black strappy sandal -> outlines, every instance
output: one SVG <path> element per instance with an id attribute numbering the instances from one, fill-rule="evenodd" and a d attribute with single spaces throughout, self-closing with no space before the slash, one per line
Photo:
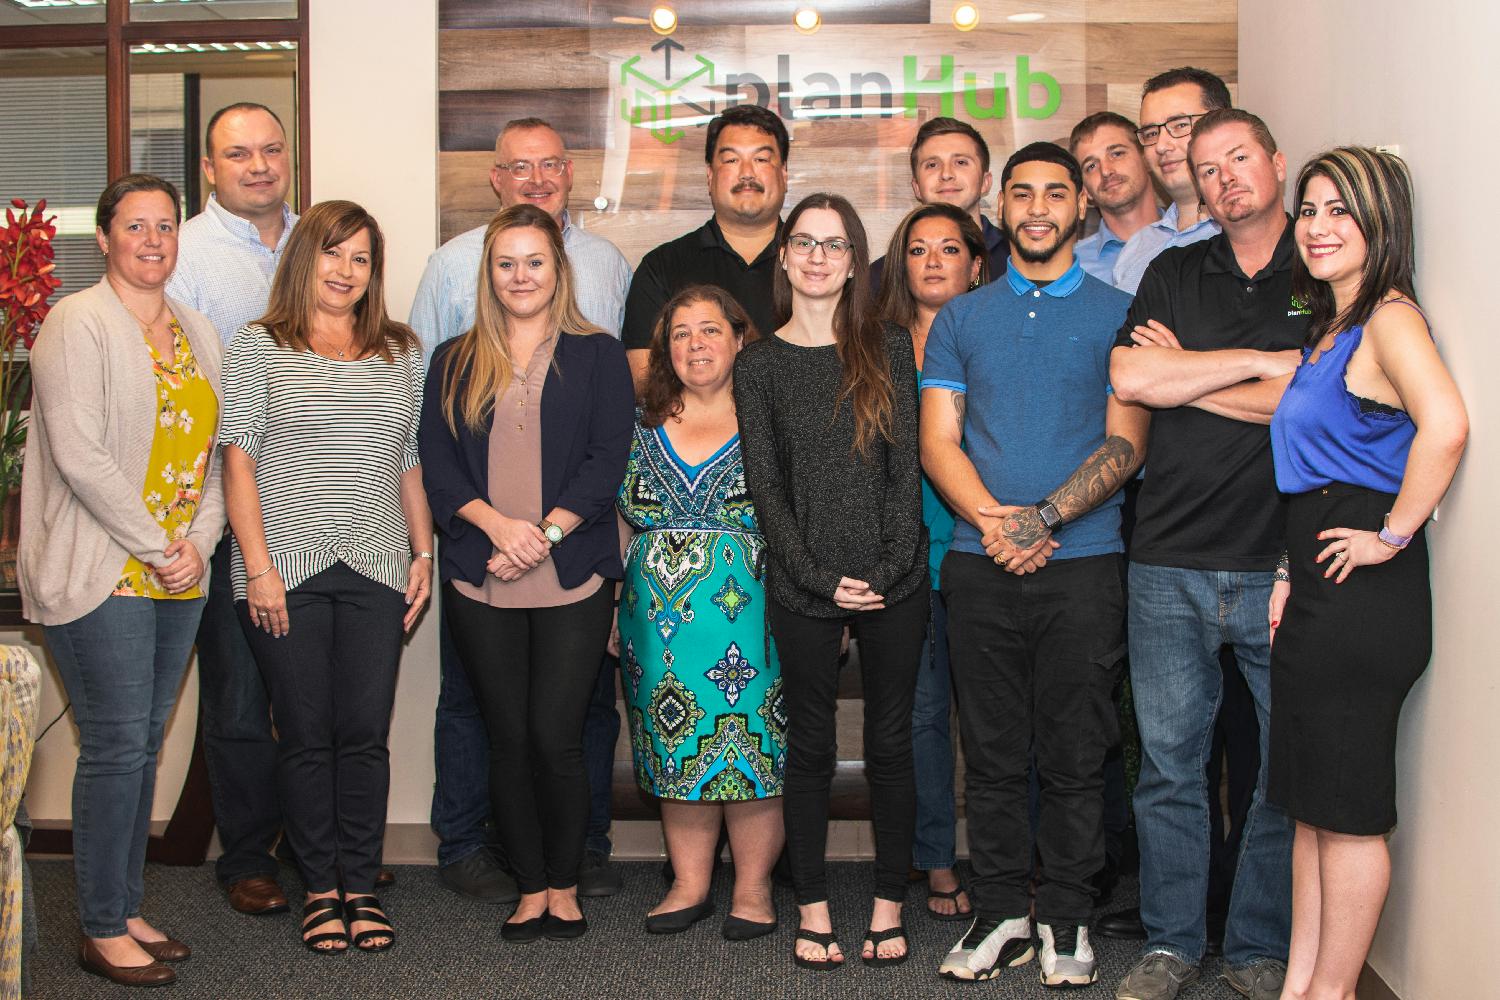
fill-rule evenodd
<path id="1" fill-rule="evenodd" d="M 903 923 L 881 931 L 868 930 L 865 939 L 872 944 L 872 952 L 870 957 L 865 957 L 861 948 L 861 958 L 864 964 L 871 967 L 894 966 L 904 962 L 911 956 L 911 942 Z M 896 938 L 901 938 L 906 941 L 906 949 L 898 956 L 881 957 L 878 952 L 879 944 Z"/>
<path id="2" fill-rule="evenodd" d="M 382 910 L 379 899 L 372 895 L 361 895 L 346 898 L 344 905 L 347 919 L 351 927 L 354 922 L 368 922 L 380 924 L 379 928 L 363 931 L 353 936 L 353 945 L 363 952 L 379 952 L 389 949 L 394 945 L 396 938 L 392 925 Z M 385 938 L 384 942 L 376 943 L 376 939 Z"/>
<path id="3" fill-rule="evenodd" d="M 332 955 L 341 954 L 346 951 L 350 941 L 346 928 L 335 932 L 309 933 L 331 922 L 343 923 L 343 905 L 337 897 L 324 897 L 309 901 L 304 906 L 304 917 L 300 930 L 304 946 L 315 954 Z M 335 946 L 342 941 L 343 947 Z M 327 942 L 328 947 L 319 947 Z"/>
<path id="4" fill-rule="evenodd" d="M 795 936 L 795 940 L 804 940 L 822 946 L 827 954 L 830 948 L 838 945 L 835 934 L 831 932 L 821 932 L 799 929 Z M 844 965 L 844 960 L 835 961 L 830 956 L 820 960 L 802 957 L 794 951 L 794 963 L 801 967 L 815 970 L 826 971 Z"/>
<path id="5" fill-rule="evenodd" d="M 951 900 L 955 907 L 955 912 L 951 914 L 940 913 L 932 909 L 930 905 L 926 906 L 927 913 L 932 919 L 945 922 L 970 921 L 973 917 L 972 902 L 969 910 L 960 910 L 958 904 L 958 897 L 967 893 L 962 884 L 950 891 L 940 891 L 929 887 L 927 897 L 929 901 L 935 898 Z"/>

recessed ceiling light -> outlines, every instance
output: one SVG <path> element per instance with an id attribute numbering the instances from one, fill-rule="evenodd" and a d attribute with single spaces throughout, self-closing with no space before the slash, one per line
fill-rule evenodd
<path id="1" fill-rule="evenodd" d="M 662 35 L 668 35 L 675 31 L 678 24 L 678 18 L 674 9 L 668 5 L 662 4 L 653 8 L 650 15 L 650 24 L 654 31 Z"/>
<path id="2" fill-rule="evenodd" d="M 798 31 L 804 34 L 811 34 L 817 31 L 821 25 L 821 16 L 817 9 L 809 6 L 800 8 L 795 12 L 793 20 L 794 25 Z"/>
<path id="3" fill-rule="evenodd" d="M 954 9 L 952 17 L 954 26 L 961 31 L 972 31 L 979 23 L 979 13 L 977 7 L 974 3 L 960 3 Z"/>
<path id="4" fill-rule="evenodd" d="M 1046 17 L 1045 13 L 1039 12 L 1021 12 L 1007 15 L 1007 20 L 1018 23 L 1025 23 L 1042 21 Z"/>

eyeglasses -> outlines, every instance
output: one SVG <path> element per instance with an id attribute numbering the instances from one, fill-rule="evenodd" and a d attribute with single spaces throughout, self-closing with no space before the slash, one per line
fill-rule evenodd
<path id="1" fill-rule="evenodd" d="M 832 260 L 842 259 L 849 251 L 852 244 L 847 240 L 840 238 L 833 238 L 821 241 L 808 236 L 799 234 L 791 236 L 788 241 L 788 246 L 793 253 L 803 257 L 811 254 L 815 248 L 821 246 L 827 259 Z"/>
<path id="2" fill-rule="evenodd" d="M 1161 132 L 1165 131 L 1172 138 L 1184 138 L 1191 133 L 1195 122 L 1205 116 L 1206 112 L 1202 113 L 1176 116 L 1161 123 L 1145 125 L 1138 128 L 1135 133 L 1141 145 L 1145 147 L 1153 146 L 1158 142 Z"/>
<path id="3" fill-rule="evenodd" d="M 539 169 L 542 175 L 555 177 L 561 175 L 570 161 L 565 158 L 548 158 L 542 160 L 538 163 L 522 160 L 509 163 L 499 163 L 495 165 L 498 169 L 505 170 L 516 180 L 526 180 L 532 177 L 534 172 Z"/>

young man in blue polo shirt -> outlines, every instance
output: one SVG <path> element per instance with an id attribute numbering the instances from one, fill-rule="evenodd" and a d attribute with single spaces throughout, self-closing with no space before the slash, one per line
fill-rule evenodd
<path id="1" fill-rule="evenodd" d="M 1149 421 L 1144 411 L 1115 400 L 1108 386 L 1109 354 L 1131 298 L 1084 272 L 1073 253 L 1084 206 L 1079 164 L 1067 151 L 1052 143 L 1034 143 L 1014 153 L 1001 174 L 1001 214 L 1012 263 L 1004 278 L 950 302 L 937 317 L 927 344 L 921 405 L 921 447 L 924 470 L 960 519 L 941 572 L 964 753 L 975 921 L 938 969 L 948 979 L 985 980 L 1034 956 L 1028 887 L 1033 867 L 1027 796 L 1033 752 L 1043 786 L 1037 841 L 1043 871 L 1035 902 L 1044 986 L 1077 986 L 1095 982 L 1098 970 L 1086 927 L 1092 905 L 1090 881 L 1104 861 L 1101 821 L 1104 756 L 1117 737 L 1112 691 L 1124 653 L 1119 488 L 1140 467 Z"/>

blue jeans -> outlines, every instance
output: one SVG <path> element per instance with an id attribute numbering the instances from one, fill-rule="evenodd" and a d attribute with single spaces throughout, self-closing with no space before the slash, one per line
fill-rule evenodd
<path id="1" fill-rule="evenodd" d="M 440 615 L 440 685 L 434 732 L 435 783 L 430 822 L 439 839 L 438 862 L 441 867 L 458 861 L 491 842 L 488 773 L 489 740 L 474 692 L 453 646 L 446 615 Z M 605 655 L 590 703 L 583 733 L 584 759 L 590 782 L 590 806 L 585 849 L 609 856 L 612 846 L 610 841 L 612 769 L 620 725 L 616 702 L 617 659 Z"/>
<path id="2" fill-rule="evenodd" d="M 144 891 L 144 868 L 157 766 L 165 724 L 181 685 L 204 604 L 203 599 L 173 600 L 110 596 L 99 607 L 75 621 L 45 628 L 46 640 L 57 666 L 78 727 L 80 746 L 72 797 L 73 845 L 80 922 L 85 935 L 96 939 L 125 935 L 127 918 L 139 917 Z"/>
<path id="3" fill-rule="evenodd" d="M 940 593 L 931 591 L 931 615 L 917 676 L 912 718 L 913 761 L 916 780 L 916 820 L 912 866 L 919 870 L 952 869 L 956 863 L 955 827 L 954 756 L 950 725 L 952 686 L 949 664 L 946 607 Z"/>
<path id="4" fill-rule="evenodd" d="M 1206 943 L 1205 921 L 1210 852 L 1209 785 L 1205 772 L 1224 683 L 1219 661 L 1220 646 L 1230 645 L 1253 697 L 1260 728 L 1261 766 L 1239 853 L 1224 942 L 1224 959 L 1236 967 L 1260 959 L 1286 960 L 1290 935 L 1292 823 L 1264 799 L 1270 709 L 1268 603 L 1273 574 L 1183 569 L 1131 563 L 1129 583 L 1130 668 L 1142 749 L 1141 772 L 1134 799 L 1141 858 L 1141 914 L 1148 936 L 1144 951 L 1166 951 L 1193 965 L 1202 959 Z"/>
<path id="5" fill-rule="evenodd" d="M 270 852 L 283 825 L 276 780 L 277 747 L 266 685 L 250 649 L 235 608 L 231 574 L 232 544 L 227 533 L 212 557 L 210 587 L 197 635 L 201 727 L 214 815 L 222 852 L 216 863 L 216 878 L 224 886 L 249 877 L 276 874 L 278 864 Z"/>

